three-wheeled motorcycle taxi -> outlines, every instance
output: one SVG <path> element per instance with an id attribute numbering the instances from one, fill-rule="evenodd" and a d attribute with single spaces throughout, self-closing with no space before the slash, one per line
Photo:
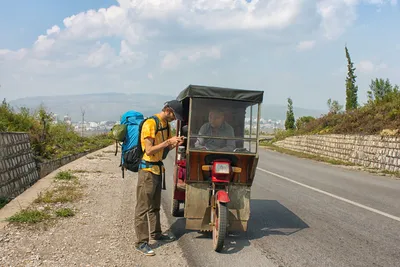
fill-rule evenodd
<path id="1" fill-rule="evenodd" d="M 176 121 L 177 136 L 186 136 L 184 144 L 176 148 L 176 152 L 173 177 L 174 184 L 173 188 L 172 215 L 179 216 L 180 203 L 184 204 L 184 216 L 186 220 L 186 229 L 204 231 L 212 231 L 214 251 L 220 252 L 223 248 L 226 235 L 228 231 L 247 231 L 247 225 L 250 215 L 250 190 L 255 176 L 258 158 L 260 109 L 263 98 L 263 91 L 233 89 L 205 86 L 190 85 L 178 95 L 177 100 L 183 104 L 184 112 L 184 121 Z"/>

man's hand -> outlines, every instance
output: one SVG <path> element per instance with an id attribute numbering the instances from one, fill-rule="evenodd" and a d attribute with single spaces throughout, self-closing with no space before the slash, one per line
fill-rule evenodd
<path id="1" fill-rule="evenodd" d="M 182 136 L 175 136 L 169 139 L 168 140 L 169 144 L 173 147 L 175 147 L 179 145 L 183 144 L 184 140 L 184 137 Z"/>

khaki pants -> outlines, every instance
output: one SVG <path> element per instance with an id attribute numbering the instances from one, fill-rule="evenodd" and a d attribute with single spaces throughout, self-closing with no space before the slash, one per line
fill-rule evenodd
<path id="1" fill-rule="evenodd" d="M 161 195 L 161 181 L 162 183 L 161 175 L 156 175 L 148 171 L 140 170 L 138 171 L 137 192 L 137 198 L 135 212 L 135 228 L 137 239 L 137 245 L 145 242 L 149 242 L 149 225 L 150 227 L 150 236 L 153 238 L 161 233 L 160 215 Z"/>

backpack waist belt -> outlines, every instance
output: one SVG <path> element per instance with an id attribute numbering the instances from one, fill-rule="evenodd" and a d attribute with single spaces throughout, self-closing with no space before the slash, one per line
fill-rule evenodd
<path id="1" fill-rule="evenodd" d="M 157 166 L 160 168 L 160 172 L 162 176 L 162 189 L 165 190 L 166 190 L 165 174 L 166 173 L 162 171 L 162 166 L 163 168 L 164 164 L 162 161 L 152 162 L 146 161 L 142 159 L 141 161 L 140 168 L 140 169 L 145 168 L 149 168 L 156 165 Z"/>

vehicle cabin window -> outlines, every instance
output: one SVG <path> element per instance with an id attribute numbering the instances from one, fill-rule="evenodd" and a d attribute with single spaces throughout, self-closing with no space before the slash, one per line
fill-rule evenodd
<path id="1" fill-rule="evenodd" d="M 195 148 L 206 147 L 210 150 L 221 150 L 232 151 L 236 148 L 243 148 L 245 142 L 242 140 L 235 140 L 231 138 L 241 138 L 245 137 L 246 115 L 248 115 L 250 103 L 229 100 L 209 99 L 193 99 L 192 103 L 191 124 L 191 138 L 189 144 L 190 148 Z M 206 138 L 208 137 L 218 137 L 216 138 Z"/>

